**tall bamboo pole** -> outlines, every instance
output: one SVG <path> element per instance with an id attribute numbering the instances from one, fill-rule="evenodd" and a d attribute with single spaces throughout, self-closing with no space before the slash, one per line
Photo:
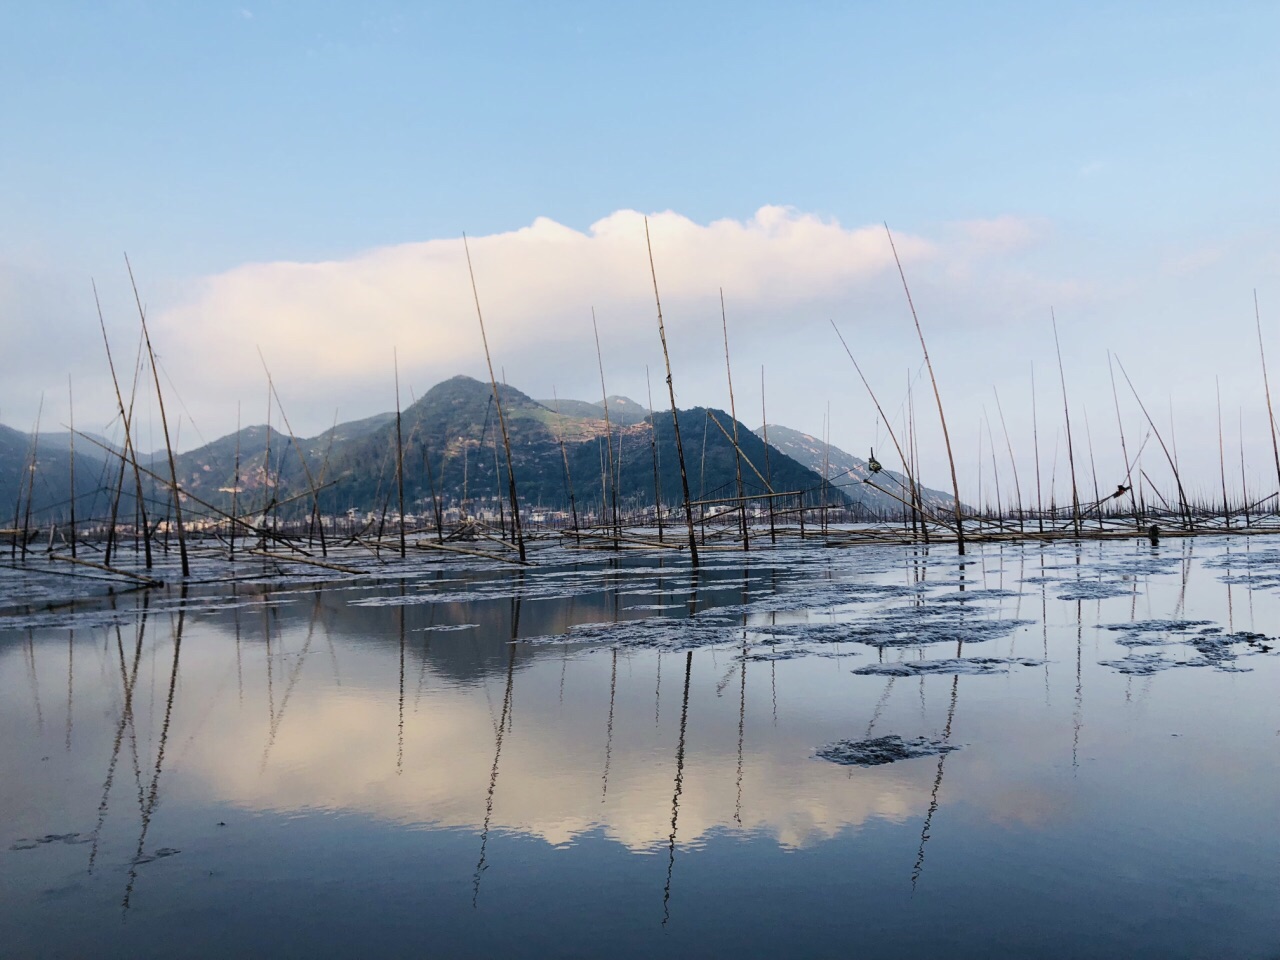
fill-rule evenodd
<path id="1" fill-rule="evenodd" d="M 464 247 L 482 339 L 491 380 L 491 384 L 498 412 L 508 467 L 509 493 L 519 558 L 523 564 L 526 560 L 526 554 L 519 511 L 510 444 L 501 402 L 497 389 L 494 372 L 483 321 L 466 235 L 463 234 Z"/>
<path id="2" fill-rule="evenodd" d="M 653 408 L 649 369 L 646 364 L 646 382 L 650 427 L 651 452 L 653 465 L 655 500 L 655 513 L 658 531 L 659 544 L 663 542 L 664 538 L 662 515 L 662 502 L 658 452 L 656 437 L 656 419 Z"/>
<path id="3" fill-rule="evenodd" d="M 138 361 L 135 361 L 135 375 L 129 408 L 125 407 L 107 336 L 103 314 L 95 282 L 91 280 L 97 312 L 117 402 L 117 408 L 124 432 L 124 443 L 118 479 L 112 502 L 108 527 L 106 547 L 104 553 L 104 563 L 110 565 L 113 545 L 115 540 L 119 504 L 123 489 L 126 462 L 132 462 L 135 482 L 135 492 L 138 509 L 141 513 L 143 528 L 147 525 L 140 472 L 131 438 L 131 421 L 136 390 Z M 148 536 L 145 549 L 145 568 L 149 571 L 152 567 L 151 543 Z"/>
<path id="4" fill-rule="evenodd" d="M 720 300 L 725 351 L 726 367 L 733 428 L 733 440 L 735 451 L 735 461 L 740 527 L 744 551 L 749 551 L 749 541 L 745 509 L 744 492 L 739 444 L 739 435 L 732 381 L 726 317 L 723 288 L 720 288 Z"/>
<path id="5" fill-rule="evenodd" d="M 139 313 L 141 323 L 157 393 L 157 401 L 160 413 L 168 457 L 174 509 L 174 519 L 177 529 L 183 578 L 191 576 L 181 509 L 181 493 L 176 474 L 176 463 L 169 433 L 163 398 L 154 351 L 151 343 L 143 309 L 130 264 L 126 255 L 125 260 Z"/>
<path id="6" fill-rule="evenodd" d="M 963 530 L 962 507 L 959 493 L 955 462 L 949 438 L 945 416 L 939 390 L 916 311 L 913 303 L 902 266 L 896 250 L 891 233 L 886 222 L 885 227 L 916 329 L 933 388 L 950 467 L 953 490 L 958 553 L 962 555 L 966 552 Z"/>
<path id="7" fill-rule="evenodd" d="M 687 475 L 679 426 L 669 355 L 665 334 L 648 224 L 646 216 L 645 221 L 646 241 L 657 310 L 658 326 L 667 374 L 666 381 L 668 387 L 681 479 L 692 564 L 695 570 L 698 566 L 698 553 L 691 508 Z"/>
<path id="8" fill-rule="evenodd" d="M 396 406 L 396 475 L 398 498 L 398 509 L 399 517 L 398 530 L 399 552 L 402 559 L 406 557 L 406 547 L 404 501 L 403 452 L 402 417 L 400 398 L 398 371 L 398 353 L 393 347 L 393 358 Z"/>
<path id="9" fill-rule="evenodd" d="M 606 427 L 606 446 L 608 453 L 608 472 L 612 511 L 612 524 L 614 535 L 614 550 L 619 549 L 620 529 L 618 511 L 618 471 L 615 467 L 612 443 L 612 434 L 608 406 L 597 320 L 594 306 L 591 311 L 602 394 L 602 403 Z"/>
<path id="10" fill-rule="evenodd" d="M 1063 400 L 1069 467 L 1071 479 L 1073 522 L 1074 531 L 1077 537 L 1081 534 L 1079 500 L 1075 468 L 1071 426 L 1064 373 L 1054 311 L 1051 306 L 1051 319 L 1057 356 Z"/>
<path id="11" fill-rule="evenodd" d="M 77 556 L 76 535 L 77 526 L 76 519 L 76 499 L 77 495 L 75 477 L 75 450 L 74 403 L 71 378 L 69 374 L 68 379 L 70 465 L 70 546 L 72 559 Z"/>
<path id="12" fill-rule="evenodd" d="M 1227 493 L 1225 474 L 1225 453 L 1223 439 L 1220 388 L 1218 377 L 1215 375 L 1215 385 L 1220 471 L 1221 488 L 1223 500 L 1223 512 L 1225 520 L 1225 526 L 1229 529 L 1231 525 L 1231 513 Z"/>
<path id="13" fill-rule="evenodd" d="M 761 371 L 762 434 L 763 433 L 766 485 L 771 490 L 771 475 L 767 426 L 767 412 L 765 402 L 765 369 L 762 364 Z M 771 544 L 776 544 L 775 515 L 774 499 L 771 495 L 768 499 Z"/>
<path id="14" fill-rule="evenodd" d="M 1033 431 L 1033 441 L 1035 464 L 1037 503 L 1038 532 L 1043 533 L 1044 527 L 1044 509 L 1043 502 L 1041 466 L 1038 441 L 1038 424 L 1034 370 L 1034 362 L 1030 366 L 1031 400 Z"/>
<path id="15" fill-rule="evenodd" d="M 1280 441 L 1277 437 L 1277 430 L 1275 416 L 1270 393 L 1268 374 L 1264 353 L 1257 293 L 1256 288 L 1254 292 L 1255 316 L 1260 358 L 1263 373 L 1265 394 L 1269 420 L 1271 438 L 1275 460 L 1278 482 L 1280 482 Z"/>

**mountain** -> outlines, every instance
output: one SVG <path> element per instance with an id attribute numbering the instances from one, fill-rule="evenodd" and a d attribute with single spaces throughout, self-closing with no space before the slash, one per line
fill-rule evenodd
<path id="1" fill-rule="evenodd" d="M 341 425 L 314 438 L 294 440 L 273 431 L 268 465 L 265 427 L 252 427 L 176 458 L 182 487 L 193 496 L 228 510 L 234 489 L 239 511 L 259 511 L 274 498 L 287 516 L 310 510 L 310 483 L 322 486 L 321 507 L 324 513 L 397 509 L 395 415 Z M 429 513 L 433 491 L 448 505 L 507 510 L 507 466 L 491 385 L 460 375 L 437 385 L 402 412 L 400 423 L 406 512 Z M 570 485 L 580 516 L 599 516 L 601 501 L 613 498 L 602 408 L 587 403 L 587 416 L 561 402 L 561 415 L 514 388 L 498 385 L 521 504 L 557 509 L 568 508 Z M 623 398 L 611 398 L 612 453 L 621 510 L 643 510 L 653 506 L 655 453 L 663 503 L 675 508 L 683 500 L 670 412 L 657 414 L 653 443 L 648 421 L 612 424 L 615 402 L 620 410 L 636 406 Z M 723 498 L 736 492 L 733 448 L 712 418 L 732 434 L 733 423 L 727 412 L 698 409 L 679 411 L 692 499 Z M 775 491 L 803 491 L 808 504 L 822 502 L 822 482 L 817 473 L 774 451 L 768 461 Z M 764 444 L 742 423 L 737 424 L 744 455 L 762 472 L 765 468 Z M 744 464 L 744 489 L 763 493 L 764 483 Z M 830 491 L 831 504 L 847 502 L 837 491 Z M 240 459 L 237 486 L 234 454 L 238 442 Z"/>
<path id="2" fill-rule="evenodd" d="M 29 492 L 32 500 L 32 526 L 47 527 L 52 512 L 60 516 L 69 515 L 72 496 L 70 447 L 68 434 L 39 435 L 34 469 L 31 473 L 32 436 L 0 424 L 0 527 L 8 528 L 13 524 L 15 508 L 22 497 L 23 505 L 18 512 L 18 527 L 23 525 L 26 511 L 25 502 Z M 109 455 L 88 440 L 77 438 L 75 454 L 75 489 L 78 519 L 106 511 L 109 502 L 106 491 L 115 485 L 106 478 L 110 470 Z M 127 508 L 133 510 L 132 499 Z"/>
<path id="3" fill-rule="evenodd" d="M 312 509 L 312 486 L 318 487 L 323 514 L 396 512 L 400 492 L 396 480 L 397 422 L 392 412 L 333 426 L 312 438 L 293 438 L 265 425 L 251 426 L 175 457 L 177 476 L 195 514 L 208 514 L 205 504 L 246 515 L 269 509 L 281 517 L 304 516 Z M 525 509 L 567 510 L 571 495 L 581 518 L 598 518 L 617 485 L 620 510 L 650 511 L 655 501 L 655 465 L 660 499 L 668 509 L 678 508 L 683 498 L 671 411 L 659 411 L 653 416 L 625 397 L 609 397 L 611 450 L 600 404 L 561 399 L 559 413 L 511 386 L 498 385 L 520 500 Z M 507 510 L 507 461 L 491 385 L 460 375 L 436 385 L 400 414 L 405 510 L 414 514 L 430 513 L 436 495 L 446 507 L 470 512 Z M 779 508 L 827 503 L 855 507 L 855 515 L 898 516 L 903 508 L 897 500 L 857 481 L 868 476 L 865 461 L 831 447 L 829 483 L 822 477 L 826 447 L 812 436 L 770 424 L 768 450 L 758 433 L 736 423 L 742 457 L 742 484 L 748 495 L 773 491 L 793 494 Z M 678 411 L 691 500 L 726 500 L 737 493 L 734 421 L 724 410 L 693 408 Z M 88 441 L 76 440 L 78 519 L 106 516 L 119 475 L 119 460 Z M 65 517 L 70 494 L 69 452 L 49 437 L 41 439 L 33 521 L 47 526 L 49 516 Z M 18 498 L 31 445 L 28 435 L 0 425 L 0 526 Z M 168 513 L 166 484 L 143 473 L 143 484 L 153 522 Z M 144 467 L 167 479 L 167 456 L 151 454 L 140 459 Z M 121 503 L 122 516 L 133 517 L 131 469 Z M 894 491 L 903 479 L 887 469 L 875 484 Z M 938 506 L 951 502 L 947 495 L 926 489 L 926 499 Z"/>
<path id="4" fill-rule="evenodd" d="M 906 475 L 886 469 L 873 475 L 866 461 L 810 435 L 781 425 L 770 424 L 755 431 L 762 436 L 767 431 L 770 446 L 776 448 L 820 475 L 824 474 L 856 503 L 861 504 L 872 511 L 889 516 L 899 515 L 905 508 L 901 500 L 910 501 Z M 919 491 L 925 504 L 937 509 L 950 510 L 954 502 L 953 495 L 922 486 Z"/>
<path id="5" fill-rule="evenodd" d="M 583 419 L 604 419 L 604 407 L 602 403 L 560 398 L 549 400 L 545 399 L 536 401 L 554 412 L 558 411 L 562 416 Z M 609 418 L 611 425 L 633 425 L 645 422 L 648 416 L 648 409 L 624 396 L 615 395 L 607 397 Z"/>

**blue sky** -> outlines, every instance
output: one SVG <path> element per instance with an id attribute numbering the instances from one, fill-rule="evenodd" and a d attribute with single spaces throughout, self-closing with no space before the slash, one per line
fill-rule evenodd
<path id="1" fill-rule="evenodd" d="M 1053 304 L 1068 335 L 1065 357 L 1086 396 L 1099 388 L 1098 340 L 1112 340 L 1157 392 L 1189 393 L 1186 429 L 1195 436 L 1214 372 L 1230 383 L 1229 409 L 1255 402 L 1256 354 L 1226 348 L 1225 339 L 1252 333 L 1252 291 L 1280 300 L 1280 196 L 1276 184 L 1280 6 L 1266 3 L 892 4 L 881 3 L 511 4 L 102 2 L 10 6 L 0 40 L 0 216 L 0 348 L 31 358 L 24 375 L 0 391 L 0 419 L 27 427 L 41 390 L 61 392 L 71 371 L 89 402 L 102 395 L 89 276 L 104 289 L 109 324 L 129 329 L 121 251 L 128 250 L 156 320 L 199 299 L 210 278 L 256 263 L 344 263 L 376 249 L 514 232 L 544 217 L 580 233 L 617 211 L 674 212 L 696 224 L 747 220 L 774 204 L 854 230 L 883 221 L 936 249 L 909 267 L 924 297 L 926 326 L 969 367 L 1019 324 L 1043 324 Z M 819 431 L 822 401 L 805 394 L 813 380 L 777 370 L 778 407 L 802 428 Z M 1024 225 L 979 263 L 969 261 L 963 224 L 999 221 Z M 233 425 L 233 400 L 193 381 L 210 435 Z M 831 294 L 812 317 L 814 331 L 834 312 L 853 325 L 889 322 Z M 746 323 L 743 361 L 800 364 L 770 343 Z M 712 367 L 688 364 L 688 402 L 717 402 Z M 953 392 L 967 396 L 1006 377 L 996 364 L 972 376 L 953 373 Z M 896 335 L 884 337 L 885 363 L 904 370 L 918 359 Z M 848 292 L 861 305 L 873 297 L 900 322 L 900 289 Z M 846 428 L 838 418 L 832 438 L 861 451 L 863 412 Z M 352 382 L 351 418 L 387 407 Z M 617 357 L 616 383 L 631 392 L 642 382 L 624 354 Z M 590 379 L 563 372 L 561 393 L 586 393 Z M 300 390 L 298 419 L 328 422 L 306 395 Z M 550 391 L 528 371 L 511 380 L 536 395 Z M 1180 381 L 1206 374 L 1174 392 L 1161 374 L 1173 366 Z M 505 283 L 505 264 L 492 263 L 489 286 Z M 834 391 L 836 408 L 864 399 Z M 421 388 L 439 371 L 423 366 Z"/>

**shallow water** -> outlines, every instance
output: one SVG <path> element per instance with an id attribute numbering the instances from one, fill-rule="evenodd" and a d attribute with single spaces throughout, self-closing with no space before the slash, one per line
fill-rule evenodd
<path id="1" fill-rule="evenodd" d="M 313 569 L 255 582 L 262 565 L 239 566 L 245 581 L 54 601 L 101 587 L 7 573 L 0 588 L 0 952 L 7 956 L 543 956 L 1208 957 L 1280 957 L 1280 844 L 1272 827 L 1280 810 L 1280 553 L 1265 538 L 976 547 L 969 557 L 902 547 L 792 547 L 710 555 L 697 575 L 670 553 L 611 557 L 542 548 L 532 569 L 429 559 L 359 577 Z"/>

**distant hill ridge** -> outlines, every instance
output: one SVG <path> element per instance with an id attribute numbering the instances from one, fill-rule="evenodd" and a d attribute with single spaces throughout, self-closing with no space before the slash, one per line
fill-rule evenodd
<path id="1" fill-rule="evenodd" d="M 770 424 L 755 431 L 762 436 L 767 431 L 770 446 L 775 447 L 821 475 L 825 474 L 856 502 L 864 503 L 870 508 L 890 513 L 903 510 L 903 506 L 895 497 L 910 500 L 906 475 L 886 469 L 872 475 L 867 461 L 803 432 L 778 424 Z M 926 505 L 939 509 L 951 509 L 955 498 L 951 494 L 921 486 L 919 492 Z M 889 491 L 893 496 L 877 491 L 875 487 Z"/>

